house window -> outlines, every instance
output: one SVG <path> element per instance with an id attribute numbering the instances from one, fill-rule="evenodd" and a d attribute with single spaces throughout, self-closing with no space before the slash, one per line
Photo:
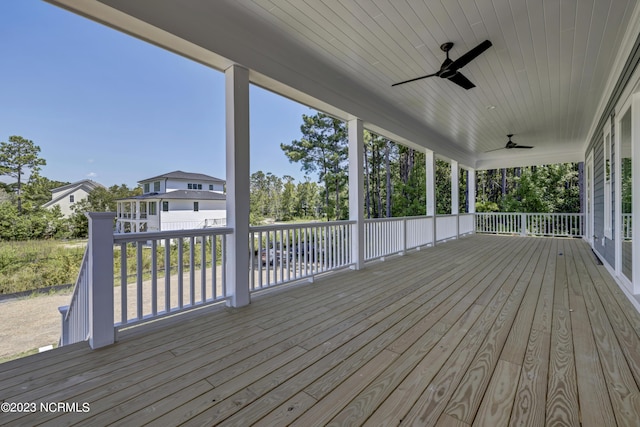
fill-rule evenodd
<path id="1" fill-rule="evenodd" d="M 199 211 L 199 202 L 195 201 L 197 202 L 193 202 L 193 209 L 195 212 Z"/>
<path id="2" fill-rule="evenodd" d="M 155 192 L 159 192 L 160 190 L 160 181 L 156 181 L 155 183 L 154 181 L 154 190 Z"/>
<path id="3" fill-rule="evenodd" d="M 149 205 L 149 215 L 156 215 L 156 202 L 150 202 Z"/>
<path id="4" fill-rule="evenodd" d="M 74 195 L 70 195 L 69 197 L 69 201 L 70 203 L 74 203 Z"/>
<path id="5" fill-rule="evenodd" d="M 203 187 L 202 184 L 197 184 L 197 188 L 198 190 L 202 190 Z"/>
<path id="6" fill-rule="evenodd" d="M 213 191 L 214 187 L 213 184 L 210 184 L 209 186 L 209 190 L 212 191 Z"/>
<path id="7" fill-rule="evenodd" d="M 193 184 L 192 183 L 188 183 L 188 189 L 193 189 Z"/>
<path id="8" fill-rule="evenodd" d="M 611 160 L 612 156 L 611 155 L 612 151 L 611 146 L 611 126 L 608 122 L 604 132 L 603 144 L 604 170 L 604 234 L 607 239 L 612 239 L 612 207 L 611 166 L 612 168 Z"/>
<path id="9" fill-rule="evenodd" d="M 149 193 L 150 191 L 150 185 L 149 183 L 145 183 L 144 186 L 144 193 Z"/>
<path id="10" fill-rule="evenodd" d="M 169 210 L 169 202 L 167 201 L 163 201 L 162 204 L 162 211 L 164 212 L 168 212 Z"/>

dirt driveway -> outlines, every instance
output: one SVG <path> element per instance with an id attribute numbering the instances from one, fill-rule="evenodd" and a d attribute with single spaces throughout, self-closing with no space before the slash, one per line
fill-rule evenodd
<path id="1" fill-rule="evenodd" d="M 5 299 L 0 302 L 0 323 L 2 327 L 0 331 L 0 361 L 10 356 L 49 345 L 57 345 L 60 336 L 61 318 L 57 307 L 68 305 L 71 297 L 71 291 L 47 295 Z"/>

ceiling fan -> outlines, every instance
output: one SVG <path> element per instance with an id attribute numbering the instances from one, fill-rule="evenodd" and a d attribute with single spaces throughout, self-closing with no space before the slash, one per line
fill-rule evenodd
<path id="1" fill-rule="evenodd" d="M 511 138 L 515 135 L 511 134 L 508 134 L 508 142 L 507 142 L 505 147 L 500 148 L 487 151 L 485 152 L 487 153 L 504 149 L 515 149 L 513 148 L 522 149 L 529 149 L 534 148 L 533 146 L 529 146 L 519 145 L 511 140 Z"/>
<path id="2" fill-rule="evenodd" d="M 449 57 L 449 52 L 454 45 L 454 42 L 448 42 L 441 45 L 440 47 L 446 54 L 446 59 L 442 64 L 440 70 L 435 73 L 392 84 L 392 87 L 422 79 L 435 76 L 448 79 L 454 83 L 468 90 L 476 86 L 462 74 L 458 70 L 466 65 L 490 47 L 493 45 L 489 40 L 485 40 L 453 62 Z"/>

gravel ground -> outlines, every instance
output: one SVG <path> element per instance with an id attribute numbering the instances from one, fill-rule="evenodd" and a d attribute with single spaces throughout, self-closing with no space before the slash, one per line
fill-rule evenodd
<path id="1" fill-rule="evenodd" d="M 68 305 L 71 297 L 71 291 L 66 292 L 59 292 L 52 295 L 43 295 L 31 297 L 13 298 L 0 301 L 0 322 L 3 326 L 0 330 L 0 359 L 49 345 L 57 345 L 60 336 L 61 318 L 57 307 Z"/>

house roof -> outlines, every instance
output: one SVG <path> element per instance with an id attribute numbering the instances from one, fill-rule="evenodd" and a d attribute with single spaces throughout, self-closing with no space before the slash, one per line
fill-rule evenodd
<path id="1" fill-rule="evenodd" d="M 72 188 L 74 189 L 82 186 L 86 186 L 92 189 L 99 187 L 105 187 L 101 184 L 89 179 L 82 180 L 71 183 L 52 189 L 51 192 L 54 193 L 67 190 Z"/>
<path id="2" fill-rule="evenodd" d="M 226 195 L 224 194 L 215 192 L 198 190 L 174 190 L 174 191 L 159 193 L 149 193 L 137 196 L 129 197 L 123 199 L 119 199 L 119 201 L 128 200 L 200 200 L 226 200 Z"/>
<path id="3" fill-rule="evenodd" d="M 225 180 L 208 175 L 199 173 L 192 173 L 178 170 L 149 178 L 145 179 L 139 181 L 139 183 L 160 179 L 186 179 L 191 180 L 210 181 L 214 181 L 222 183 L 225 183 Z"/>
<path id="4" fill-rule="evenodd" d="M 88 193 L 95 189 L 100 187 L 105 188 L 102 184 L 96 182 L 88 179 L 85 179 L 59 187 L 55 188 L 51 190 L 53 199 L 43 205 L 44 208 L 47 208 L 55 204 L 61 200 L 65 198 L 70 194 L 77 190 L 82 188 Z"/>

